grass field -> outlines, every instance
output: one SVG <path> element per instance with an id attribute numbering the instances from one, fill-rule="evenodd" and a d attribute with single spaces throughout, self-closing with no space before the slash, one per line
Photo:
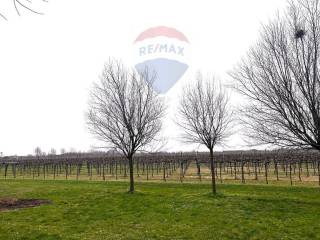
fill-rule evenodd
<path id="1" fill-rule="evenodd" d="M 0 197 L 32 198 L 49 199 L 54 202 L 50 205 L 43 205 L 39 207 L 0 212 L 0 239 L 104 239 L 247 239 L 320 239 L 320 189 L 316 187 L 304 186 L 289 187 L 285 186 L 225 184 L 218 185 L 219 196 L 213 197 L 210 193 L 210 185 L 193 183 L 146 183 L 140 182 L 136 184 L 137 193 L 133 194 L 127 194 L 128 182 L 50 181 L 14 180 L 0 180 Z"/>

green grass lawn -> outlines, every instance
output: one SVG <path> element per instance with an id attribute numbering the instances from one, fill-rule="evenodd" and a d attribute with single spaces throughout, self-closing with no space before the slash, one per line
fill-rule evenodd
<path id="1" fill-rule="evenodd" d="M 206 184 L 154 183 L 136 183 L 136 194 L 127 194 L 128 182 L 114 182 L 64 181 L 0 180 L 0 197 L 37 198 L 52 200 L 54 204 L 19 210 L 0 212 L 0 239 L 6 240 L 13 239 L 122 239 L 246 239 L 320 239 L 320 188 L 314 187 L 296 187 L 257 185 L 238 185 L 226 184 L 218 185 L 219 196 L 213 197 L 210 193 L 210 185 Z"/>

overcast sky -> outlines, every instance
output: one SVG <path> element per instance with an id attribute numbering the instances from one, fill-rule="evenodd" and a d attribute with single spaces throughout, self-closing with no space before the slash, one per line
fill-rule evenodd
<path id="1" fill-rule="evenodd" d="M 282 11 L 286 5 L 286 0 L 219 0 L 201 1 L 197 0 L 183 1 L 156 1 L 144 0 L 129 1 L 120 0 L 114 1 L 82 0 L 51 0 L 47 3 L 34 0 L 34 9 L 45 14 L 36 15 L 20 8 L 20 18 L 10 0 L 1 0 L 0 11 L 9 21 L 0 18 L 0 149 L 5 155 L 33 153 L 35 147 L 40 146 L 44 152 L 54 148 L 64 148 L 85 151 L 94 146 L 100 146 L 87 131 L 84 114 L 87 108 L 88 93 L 93 81 L 97 81 L 105 62 L 111 57 L 121 58 L 128 66 L 133 66 L 138 60 L 134 54 L 136 49 L 134 42 L 139 34 L 149 28 L 159 26 L 172 27 L 182 32 L 189 39 L 188 52 L 185 61 L 189 67 L 183 76 L 166 94 L 166 100 L 169 106 L 163 134 L 168 140 L 165 151 L 195 150 L 197 146 L 188 146 L 178 142 L 179 131 L 173 121 L 177 98 L 183 85 L 194 78 L 196 71 L 201 70 L 205 74 L 213 74 L 223 83 L 230 80 L 227 74 L 241 58 L 258 37 L 260 26 L 274 16 L 277 10 Z M 240 134 L 235 134 L 223 149 L 235 149 L 244 148 Z M 238 96 L 231 94 L 232 103 L 239 102 Z"/>

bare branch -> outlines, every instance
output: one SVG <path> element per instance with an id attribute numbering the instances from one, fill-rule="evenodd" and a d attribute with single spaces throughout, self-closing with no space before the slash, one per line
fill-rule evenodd
<path id="1" fill-rule="evenodd" d="M 18 14 L 19 16 L 20 14 L 17 8 L 16 3 L 17 3 L 24 8 L 36 14 L 43 15 L 43 13 L 36 11 L 22 3 L 18 0 L 14 0 L 14 4 Z"/>
<path id="2" fill-rule="evenodd" d="M 7 21 L 8 20 L 4 15 L 0 13 L 0 18 L 1 18 Z"/>
<path id="3" fill-rule="evenodd" d="M 44 13 L 37 10 L 36 11 L 37 5 L 36 3 L 35 5 L 35 1 L 29 0 L 12 0 L 12 5 L 17 15 L 20 16 L 22 15 L 21 12 L 23 9 L 37 15 L 43 15 Z M 8 20 L 6 16 L 7 15 L 6 11 L 4 14 L 0 13 L 0 19 L 7 20 Z M 38 0 L 38 3 L 42 2 L 43 3 L 47 3 L 50 1 L 46 0 Z"/>

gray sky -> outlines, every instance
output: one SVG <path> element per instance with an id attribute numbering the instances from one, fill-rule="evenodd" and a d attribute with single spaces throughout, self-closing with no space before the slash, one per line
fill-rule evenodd
<path id="1" fill-rule="evenodd" d="M 87 107 L 88 92 L 93 81 L 97 81 L 104 63 L 111 57 L 121 58 L 128 66 L 138 63 L 134 54 L 136 49 L 134 41 L 139 34 L 150 27 L 165 26 L 177 29 L 185 34 L 189 41 L 188 54 L 185 59 L 189 67 L 181 79 L 167 92 L 166 97 L 169 107 L 163 134 L 169 138 L 165 151 L 193 150 L 197 147 L 180 144 L 177 137 L 179 132 L 173 121 L 177 98 L 183 85 L 192 80 L 199 69 L 205 74 L 213 74 L 223 83 L 230 80 L 227 74 L 246 52 L 258 37 L 260 26 L 274 16 L 277 10 L 282 11 L 286 5 L 286 0 L 253 0 L 169 1 L 165 0 L 157 1 L 143 0 L 129 1 L 119 0 L 115 1 L 81 0 L 51 0 L 47 3 L 35 1 L 34 8 L 46 14 L 39 16 L 22 9 L 18 18 L 11 0 L 1 0 L 0 13 L 7 17 L 9 21 L 0 20 L 0 141 L 0 151 L 7 155 L 33 153 L 35 146 L 40 146 L 44 152 L 52 148 L 59 149 L 63 147 L 67 149 L 87 150 L 98 145 L 88 132 L 85 125 L 84 113 Z M 237 149 L 244 148 L 240 134 L 235 134 L 230 140 L 227 148 Z M 240 101 L 235 94 L 230 93 L 233 104 Z"/>

